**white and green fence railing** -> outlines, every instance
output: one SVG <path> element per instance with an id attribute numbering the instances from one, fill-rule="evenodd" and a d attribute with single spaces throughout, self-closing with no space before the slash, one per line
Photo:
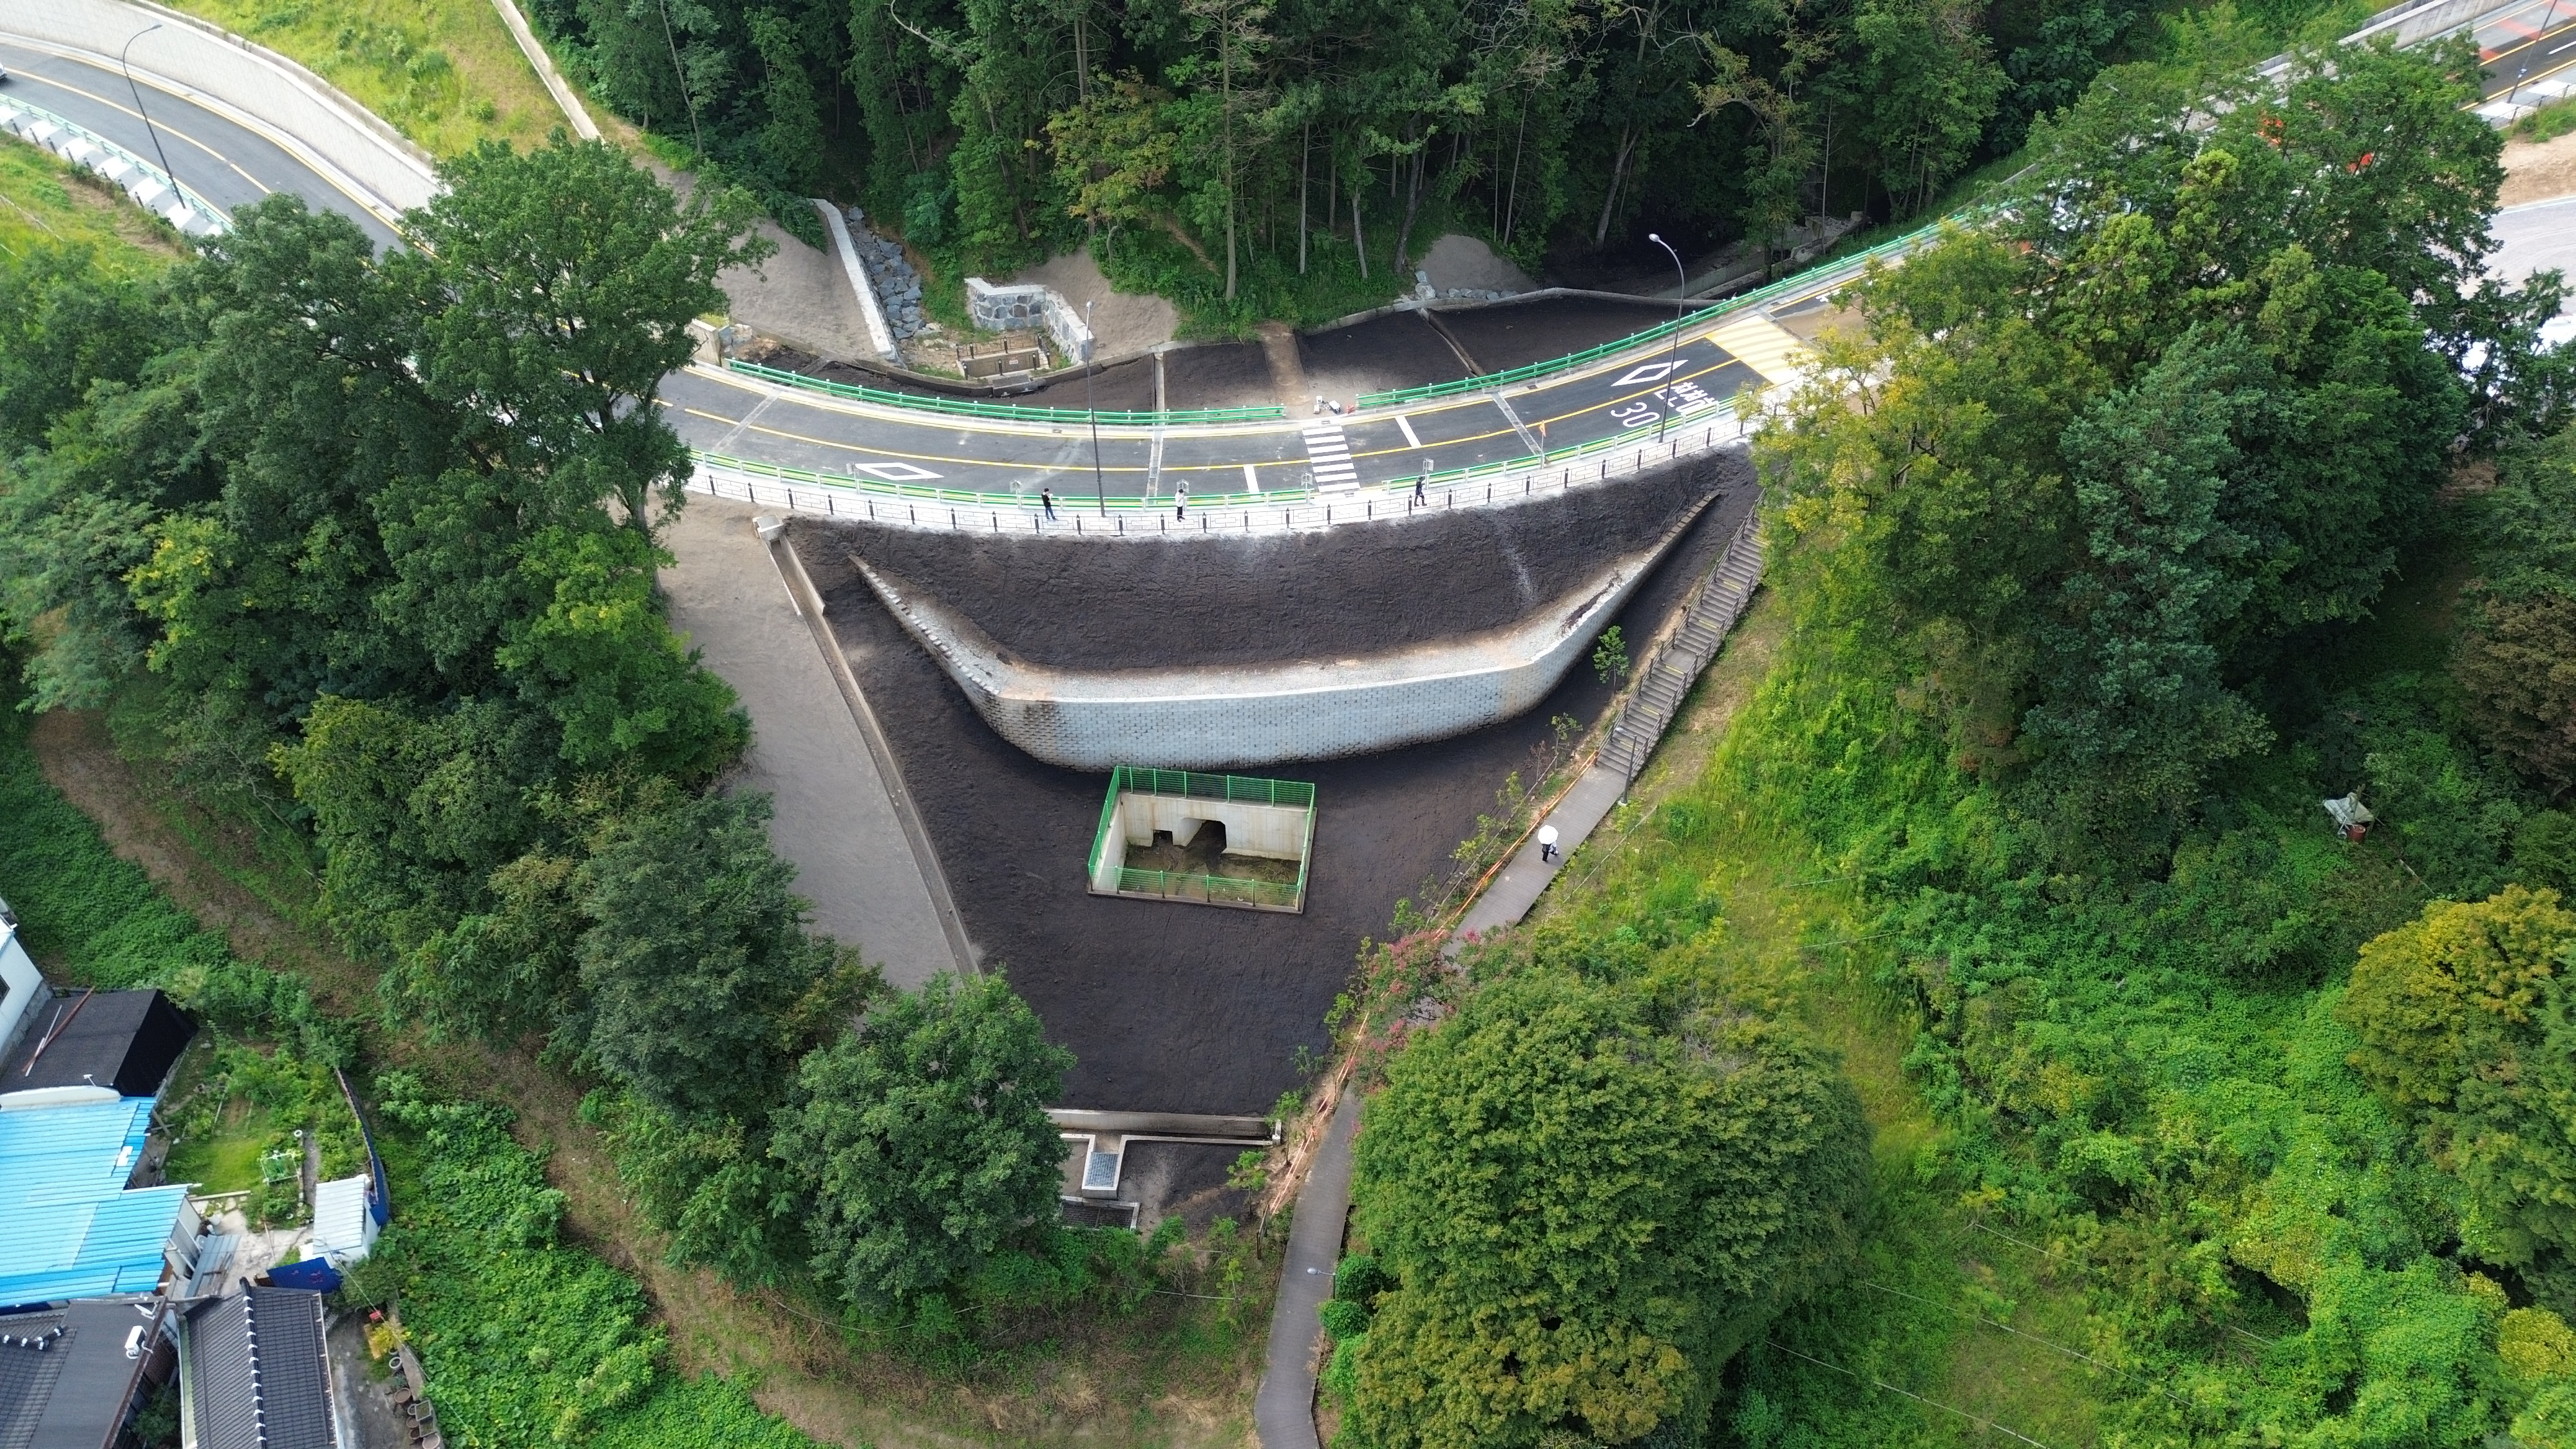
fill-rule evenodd
<path id="1" fill-rule="evenodd" d="M 0 96 L 0 130 L 47 150 L 125 190 L 139 204 L 159 216 L 184 235 L 193 238 L 220 234 L 230 229 L 229 217 L 219 208 L 148 160 L 64 117 L 11 96 Z"/>
<path id="2" fill-rule="evenodd" d="M 1742 443 L 1747 431 L 1728 400 L 1683 411 L 1659 432 L 1651 421 L 1634 431 L 1534 454 L 1421 475 L 1418 502 L 1414 474 L 1367 485 L 1190 493 L 1183 513 L 1172 496 L 1055 494 L 1055 517 L 1048 517 L 1034 476 L 1022 491 L 992 492 L 950 487 L 916 465 L 890 462 L 869 473 L 829 473 L 699 451 L 688 487 L 693 492 L 845 520 L 926 530 L 1100 538 L 1298 532 L 1362 522 L 1396 520 L 1429 511 L 1509 506 L 1602 485 Z M 1239 476 L 1211 469 L 1213 477 Z"/>

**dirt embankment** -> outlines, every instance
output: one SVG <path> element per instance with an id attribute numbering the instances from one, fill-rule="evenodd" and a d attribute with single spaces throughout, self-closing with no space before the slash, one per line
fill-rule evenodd
<path id="1" fill-rule="evenodd" d="M 798 543 L 871 706 L 883 723 L 980 959 L 1007 974 L 1078 1063 L 1068 1078 L 1066 1105 L 1091 1108 L 1233 1113 L 1262 1112 L 1297 1081 L 1296 1052 L 1326 1047 L 1322 1017 L 1347 980 L 1362 938 L 1386 933 L 1395 902 L 1448 869 L 1450 851 L 1473 831 L 1509 773 L 1527 768 L 1558 714 L 1593 721 L 1610 691 L 1580 667 L 1535 711 L 1468 736 L 1384 754 L 1263 771 L 1317 785 L 1318 815 L 1307 909 L 1299 916 L 1089 895 L 1083 868 L 1101 810 L 1105 778 L 1044 765 L 998 738 L 876 600 L 846 561 L 805 534 Z M 1181 663 L 1173 642 L 1319 631 L 1383 648 L 1390 639 L 1423 637 L 1402 609 L 1376 606 L 1309 620 L 1211 572 L 1203 585 L 1243 589 L 1225 614 L 1163 607 L 1149 659 Z M 1709 507 L 1622 615 L 1631 638 L 1650 635 L 1755 502 L 1749 487 Z M 1426 581 L 1408 556 L 1378 556 L 1402 527 L 1334 530 L 1326 557 L 1388 569 L 1427 615 L 1445 603 L 1437 576 Z M 1097 625 L 1120 608 L 1150 608 L 1154 593 L 1108 574 L 1084 575 L 1145 605 L 1061 592 L 1044 605 Z M 950 577 L 946 598 L 980 608 L 1013 575 Z M 1491 534 L 1459 533 L 1450 552 L 1508 575 Z M 1178 557 L 1113 545 L 1096 549 L 1078 566 L 1100 569 L 1133 555 L 1150 571 Z M 1178 1198 L 1204 1188 L 1202 1163 L 1170 1187 Z"/>
<path id="2" fill-rule="evenodd" d="M 2576 131 L 2542 143 L 2508 142 L 2501 159 L 2507 173 L 2498 199 L 2501 206 L 2512 206 L 2576 193 Z"/>
<path id="3" fill-rule="evenodd" d="M 1509 626 L 1583 585 L 1617 557 L 1650 546 L 1710 493 L 1751 493 L 1751 468 L 1731 453 L 1675 469 L 1511 508 L 1440 511 L 1402 522 L 1246 539 L 1141 539 L 1131 543 L 947 534 L 800 518 L 790 528 L 808 567 L 856 555 L 966 615 L 1003 647 L 1033 664 L 1078 669 L 1226 666 L 1343 657 L 1394 650 Z"/>

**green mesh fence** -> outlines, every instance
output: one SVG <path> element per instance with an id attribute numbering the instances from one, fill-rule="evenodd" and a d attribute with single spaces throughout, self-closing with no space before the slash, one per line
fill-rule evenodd
<path id="1" fill-rule="evenodd" d="M 1122 794 L 1141 794 L 1294 807 L 1306 811 L 1295 881 L 1279 882 L 1206 874 L 1119 867 L 1113 894 L 1287 911 L 1301 911 L 1311 857 L 1315 789 L 1311 783 L 1121 765 L 1112 771 L 1087 865 L 1087 875 L 1095 891 L 1101 890 L 1104 862 L 1120 827 L 1117 807 Z"/>
<path id="2" fill-rule="evenodd" d="M 1955 217 L 1811 270 L 1720 302 L 1696 312 L 1574 354 L 1487 375 L 1361 395 L 1361 407 L 1377 407 L 1512 385 L 1603 359 L 1746 308 L 1762 305 L 1800 288 L 1812 286 L 1817 272 L 1836 272 L 1911 249 L 1948 222 L 1963 219 Z"/>

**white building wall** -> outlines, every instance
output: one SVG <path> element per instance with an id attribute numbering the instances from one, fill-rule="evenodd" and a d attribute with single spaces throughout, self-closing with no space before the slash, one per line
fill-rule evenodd
<path id="1" fill-rule="evenodd" d="M 1308 810 L 1304 807 L 1180 797 L 1127 792 L 1121 800 L 1121 832 L 1129 846 L 1148 846 L 1157 831 L 1170 831 L 1176 844 L 1186 846 L 1204 822 L 1212 820 L 1225 825 L 1228 854 L 1296 860 L 1303 857 Z"/>
<path id="2" fill-rule="evenodd" d="M 39 969 L 25 948 L 14 924 L 5 924 L 5 908 L 0 908 L 0 1058 L 5 1058 L 15 1047 L 19 1038 L 50 994 Z"/>

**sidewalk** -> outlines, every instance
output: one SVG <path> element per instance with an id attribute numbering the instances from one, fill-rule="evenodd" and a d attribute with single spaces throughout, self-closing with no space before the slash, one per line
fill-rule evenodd
<path id="1" fill-rule="evenodd" d="M 1554 861 L 1542 861 L 1535 831 L 1464 916 L 1444 948 L 1443 956 L 1454 957 L 1468 940 L 1516 924 L 1527 914 L 1576 850 L 1625 795 L 1629 783 L 1619 770 L 1597 763 L 1586 769 L 1542 823 L 1559 831 L 1558 850 Z"/>
<path id="2" fill-rule="evenodd" d="M 1352 1143 L 1360 1113 L 1360 1094 L 1355 1090 L 1343 1094 L 1296 1201 L 1281 1285 L 1275 1301 L 1263 1375 L 1255 1402 L 1255 1425 L 1261 1449 L 1318 1449 L 1314 1412 L 1321 1308 L 1332 1292 L 1353 1176 Z"/>
<path id="3" fill-rule="evenodd" d="M 702 651 L 705 664 L 733 685 L 754 720 L 753 746 L 729 787 L 769 792 L 777 805 L 770 832 L 774 849 L 799 867 L 795 890 L 814 903 L 816 927 L 882 963 L 889 981 L 909 987 L 958 964 L 920 867 L 870 750 L 750 521 L 756 509 L 697 497 L 664 538 L 678 561 L 660 577 L 670 602 L 671 623 Z"/>

